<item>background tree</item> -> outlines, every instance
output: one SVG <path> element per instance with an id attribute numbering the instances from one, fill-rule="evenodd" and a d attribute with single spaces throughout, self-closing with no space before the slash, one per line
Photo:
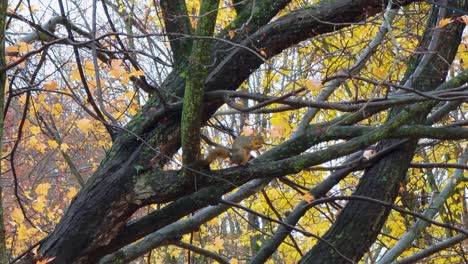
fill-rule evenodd
<path id="1" fill-rule="evenodd" d="M 468 1 L 447 0 L 436 5 L 429 1 L 215 1 L 98 1 L 34 3 L 19 1 L 9 3 L 6 51 L 7 64 L 1 70 L 8 75 L 2 167 L 7 238 L 11 257 L 26 263 L 125 263 L 135 260 L 150 263 L 202 263 L 216 261 L 223 263 L 264 263 L 269 259 L 276 263 L 352 263 L 360 261 L 376 263 L 427 261 L 466 262 L 466 194 L 466 119 L 468 41 L 463 31 L 468 21 Z M 262 133 L 267 143 L 245 167 L 225 161 L 215 161 L 209 170 L 199 162 L 212 146 L 232 146 L 235 136 Z"/>

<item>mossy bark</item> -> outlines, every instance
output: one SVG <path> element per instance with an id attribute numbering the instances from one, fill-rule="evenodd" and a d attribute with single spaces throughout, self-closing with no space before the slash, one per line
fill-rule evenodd
<path id="1" fill-rule="evenodd" d="M 181 130 L 181 142 L 183 153 L 183 165 L 189 166 L 199 160 L 200 152 L 200 129 L 202 120 L 203 106 L 203 101 L 205 90 L 205 84 L 210 66 L 213 62 L 211 56 L 212 39 L 210 38 L 213 34 L 217 16 L 217 11 L 220 0 L 204 0 L 201 4 L 199 18 L 195 32 L 195 38 L 192 49 L 192 53 L 189 60 L 189 69 L 187 73 L 187 78 L 183 102 Z"/>
<path id="2" fill-rule="evenodd" d="M 355 262 L 359 261 L 376 239 L 390 212 L 389 208 L 371 203 L 359 201 L 350 201 L 341 212 L 337 220 L 319 242 L 302 258 L 300 263 L 307 263 L 334 264 Z M 435 8 L 432 12 L 427 28 L 419 47 L 424 50 L 430 50 L 432 45 L 436 45 L 437 54 L 426 53 L 413 59 L 405 81 L 411 83 L 412 87 L 421 91 L 426 91 L 435 89 L 444 81 L 450 65 L 456 53 L 464 26 L 460 23 L 456 23 L 445 29 L 437 29 L 439 9 Z M 388 202 L 393 202 L 397 196 L 400 183 L 405 176 L 417 145 L 415 140 L 410 140 L 395 151 L 384 157 L 371 167 L 366 170 L 353 195 L 366 196 Z M 409 119 L 408 124 L 419 124 L 423 122 L 431 108 L 431 104 L 419 104 L 423 106 L 418 114 Z M 396 108 L 391 111 L 388 122 L 392 122 L 401 116 L 402 109 Z M 449 1 L 449 6 L 456 6 L 462 9 L 468 8 L 468 1 Z M 384 149 L 396 143 L 397 140 L 384 140 L 378 145 L 377 150 Z M 448 17 L 456 16 L 452 12 L 447 12 Z"/>
<path id="3" fill-rule="evenodd" d="M 54 230 L 37 252 L 45 257 L 56 257 L 52 263 L 92 263 L 107 252 L 100 249 L 108 245 L 122 230 L 130 216 L 142 205 L 136 197 L 135 184 L 139 182 L 137 176 L 150 170 L 157 170 L 180 148 L 180 131 L 181 113 L 180 109 L 166 106 L 154 97 L 143 108 L 126 127 L 117 136 L 112 147 L 99 167 L 73 201 Z M 319 9 L 295 11 L 266 25 L 289 1 L 256 1 L 256 5 L 264 8 L 254 8 L 255 23 L 248 23 L 250 32 L 256 32 L 247 36 L 239 35 L 231 41 L 252 47 L 263 47 L 270 58 L 294 44 L 317 35 L 334 31 L 360 21 L 380 11 L 382 7 L 381 0 L 327 1 L 327 5 Z M 216 62 L 210 69 L 205 84 L 205 91 L 221 89 L 236 90 L 263 62 L 257 55 L 244 48 L 236 48 L 232 49 L 232 45 L 224 41 L 218 41 L 212 45 L 211 54 L 216 58 Z M 176 68 L 166 79 L 161 88 L 175 96 L 168 99 L 170 104 L 176 102 L 175 98 L 183 96 L 186 82 L 183 69 Z M 204 123 L 220 106 L 222 102 L 205 102 L 201 122 Z M 243 17 L 235 20 L 236 25 L 244 25 L 249 17 Z M 228 39 L 227 30 L 217 37 Z M 319 24 L 316 19 L 329 21 L 331 23 Z M 186 196 L 192 189 L 178 193 Z M 325 12 L 328 8 L 336 12 Z M 367 9 L 370 5 L 376 8 Z M 181 197 L 171 197 L 175 200 Z M 408 0 L 404 4 L 412 2 Z M 246 38 L 244 43 L 242 37 Z"/>

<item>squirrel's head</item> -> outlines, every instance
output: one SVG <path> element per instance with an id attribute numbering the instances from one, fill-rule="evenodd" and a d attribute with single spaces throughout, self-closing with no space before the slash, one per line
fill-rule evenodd
<path id="1" fill-rule="evenodd" d="M 263 136 L 259 133 L 254 136 L 252 136 L 251 144 L 251 148 L 254 150 L 260 149 L 263 145 L 265 143 L 264 140 Z"/>

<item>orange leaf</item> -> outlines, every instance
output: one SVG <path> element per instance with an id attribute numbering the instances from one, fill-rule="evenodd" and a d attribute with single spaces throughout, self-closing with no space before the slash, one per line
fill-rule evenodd
<path id="1" fill-rule="evenodd" d="M 222 237 L 219 236 L 215 238 L 214 243 L 214 248 L 218 251 L 219 251 L 224 248 L 223 243 L 224 245 L 224 240 L 220 238 Z"/>
<path id="2" fill-rule="evenodd" d="M 58 83 L 56 81 L 52 80 L 50 82 L 44 83 L 44 89 L 48 91 L 52 91 L 56 89 L 58 87 Z"/>
<path id="3" fill-rule="evenodd" d="M 374 75 L 375 75 L 381 79 L 384 79 L 386 75 L 386 71 L 384 69 L 378 68 L 374 68 L 373 71 Z"/>
<path id="4" fill-rule="evenodd" d="M 272 127 L 269 131 L 269 132 L 271 136 L 271 137 L 275 138 L 280 136 L 284 133 L 284 129 L 280 126 L 277 125 L 273 126 Z"/>
<path id="5" fill-rule="evenodd" d="M 16 46 L 10 46 L 6 48 L 6 52 L 8 53 L 12 53 L 19 52 L 19 48 Z"/>
<path id="6" fill-rule="evenodd" d="M 235 35 L 235 31 L 233 30 L 229 30 L 228 32 L 230 39 L 233 39 Z"/>
<path id="7" fill-rule="evenodd" d="M 318 79 L 313 79 L 311 80 L 307 80 L 305 85 L 308 90 L 315 91 L 319 91 L 322 86 L 322 81 Z"/>
<path id="8" fill-rule="evenodd" d="M 260 55 L 266 58 L 268 57 L 268 56 L 265 50 L 264 49 L 260 49 L 259 52 Z"/>
<path id="9" fill-rule="evenodd" d="M 19 42 L 15 43 L 19 46 L 19 52 L 22 53 L 27 53 L 29 51 L 28 44 L 25 42 Z"/>
<path id="10" fill-rule="evenodd" d="M 446 19 L 442 19 L 439 23 L 438 27 L 441 28 L 442 28 L 455 21 L 451 18 L 444 18 Z"/>
<path id="11" fill-rule="evenodd" d="M 309 203 L 310 203 L 315 200 L 315 198 L 312 194 L 308 193 L 307 193 L 303 195 L 302 198 L 305 201 Z"/>
<path id="12" fill-rule="evenodd" d="M 46 264 L 54 260 L 56 258 L 54 257 L 50 257 L 48 258 L 47 258 L 40 260 L 37 261 L 36 264 Z"/>
<path id="13" fill-rule="evenodd" d="M 84 119 L 77 120 L 76 123 L 78 128 L 85 133 L 87 133 L 91 127 L 92 125 L 90 120 L 86 118 L 82 118 Z"/>
<path id="14" fill-rule="evenodd" d="M 140 70 L 136 70 L 134 68 L 129 74 L 129 76 L 144 76 L 144 72 Z"/>
<path id="15" fill-rule="evenodd" d="M 124 67 L 123 66 L 122 60 L 118 59 L 115 59 L 111 61 L 111 69 L 110 74 L 116 79 L 120 78 L 123 75 L 127 73 Z"/>

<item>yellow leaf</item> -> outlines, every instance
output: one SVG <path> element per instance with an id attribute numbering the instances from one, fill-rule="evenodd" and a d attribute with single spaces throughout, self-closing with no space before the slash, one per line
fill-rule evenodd
<path id="1" fill-rule="evenodd" d="M 53 114 L 56 115 L 60 115 L 62 112 L 63 108 L 61 104 L 57 103 L 55 104 L 54 105 L 52 111 Z"/>
<path id="2" fill-rule="evenodd" d="M 48 146 L 41 142 L 38 142 L 35 146 L 35 149 L 42 153 L 45 153 L 47 148 L 47 147 Z"/>
<path id="3" fill-rule="evenodd" d="M 28 44 L 25 42 L 18 42 L 16 43 L 19 47 L 18 51 L 21 53 L 27 53 L 29 51 Z"/>
<path id="4" fill-rule="evenodd" d="M 88 79 L 87 81 L 88 85 L 91 89 L 92 90 L 93 90 L 97 87 L 97 83 L 96 81 L 92 79 Z"/>
<path id="5" fill-rule="evenodd" d="M 47 104 L 43 104 L 42 107 L 48 112 L 52 111 L 51 110 L 51 107 Z"/>
<path id="6" fill-rule="evenodd" d="M 36 137 L 34 136 L 33 136 L 29 138 L 28 143 L 30 146 L 35 147 L 38 143 L 38 141 Z"/>
<path id="7" fill-rule="evenodd" d="M 51 187 L 52 186 L 48 183 L 42 183 L 40 184 L 36 187 L 35 192 L 39 195 L 43 195 L 43 196 L 47 195 L 49 190 Z"/>
<path id="8" fill-rule="evenodd" d="M 129 108 L 128 111 L 129 114 L 133 116 L 134 115 L 139 112 L 137 111 L 139 110 L 137 110 L 133 108 Z"/>
<path id="9" fill-rule="evenodd" d="M 309 203 L 315 200 L 315 198 L 312 194 L 308 193 L 307 193 L 303 195 L 302 198 L 305 201 Z"/>
<path id="10" fill-rule="evenodd" d="M 43 195 L 39 196 L 34 200 L 32 205 L 33 209 L 34 209 L 39 212 L 43 212 L 46 207 L 47 203 L 45 196 L 41 196 Z"/>
<path id="11" fill-rule="evenodd" d="M 129 74 L 129 76 L 143 76 L 144 74 L 144 72 L 140 70 L 132 70 Z"/>
<path id="12" fill-rule="evenodd" d="M 71 199 L 70 200 L 75 197 L 78 191 L 75 187 L 71 187 L 68 192 L 67 194 L 67 198 Z"/>
<path id="13" fill-rule="evenodd" d="M 129 91 L 124 94 L 124 95 L 128 100 L 132 100 L 134 98 L 135 94 L 135 92 L 133 91 Z"/>
<path id="14" fill-rule="evenodd" d="M 98 141 L 98 146 L 102 147 L 106 147 L 107 144 L 109 144 L 105 141 L 101 140 Z"/>
<path id="15" fill-rule="evenodd" d="M 21 224 L 24 220 L 24 216 L 22 212 L 19 208 L 15 208 L 11 213 L 11 216 L 12 220 L 18 224 Z"/>
<path id="16" fill-rule="evenodd" d="M 58 147 L 60 145 L 54 140 L 48 140 L 48 143 L 49 147 L 50 147 L 54 149 Z"/>
<path id="17" fill-rule="evenodd" d="M 65 151 L 67 151 L 69 147 L 68 144 L 64 143 L 63 142 L 60 146 L 60 150 L 67 152 Z"/>
<path id="18" fill-rule="evenodd" d="M 271 120 L 272 127 L 270 131 L 271 136 L 274 137 L 279 136 L 284 137 L 288 135 L 291 129 L 290 126 L 291 125 L 288 116 L 283 114 L 274 114 Z"/>
<path id="19" fill-rule="evenodd" d="M 218 236 L 218 237 L 215 238 L 214 245 L 214 249 L 219 252 L 220 250 L 224 248 L 223 243 L 224 245 L 224 241 L 225 240 L 221 239 L 222 238 Z"/>
<path id="20" fill-rule="evenodd" d="M 44 83 L 44 89 L 48 91 L 52 91 L 56 89 L 58 87 L 58 83 L 53 80 L 49 81 L 51 82 Z"/>
<path id="21" fill-rule="evenodd" d="M 122 60 L 115 59 L 111 61 L 111 70 L 110 72 L 112 76 L 116 79 L 117 79 L 123 75 L 126 74 L 126 70 L 125 69 L 122 65 Z"/>
<path id="22" fill-rule="evenodd" d="M 45 104 L 45 97 L 46 97 L 44 93 L 42 93 L 38 95 L 37 98 L 38 102 L 42 104 Z"/>
<path id="23" fill-rule="evenodd" d="M 25 96 L 24 94 L 20 96 L 19 101 L 21 104 L 25 104 L 26 100 L 26 94 Z"/>
<path id="24" fill-rule="evenodd" d="M 35 135 L 39 134 L 41 130 L 40 131 L 40 127 L 36 126 L 31 126 L 29 129 L 31 133 L 31 134 Z"/>
<path id="25" fill-rule="evenodd" d="M 30 9 L 32 13 L 36 13 L 37 12 L 41 10 L 37 7 L 38 6 L 33 5 L 32 6 L 31 4 Z"/>
<path id="26" fill-rule="evenodd" d="M 90 120 L 86 118 L 82 118 L 84 119 L 77 120 L 76 125 L 77 123 L 77 126 L 82 132 L 87 133 L 91 127 L 92 125 Z"/>
<path id="27" fill-rule="evenodd" d="M 35 149 L 37 149 L 40 153 L 44 154 L 46 151 L 47 147 L 44 143 L 40 142 L 41 143 L 36 144 Z"/>
<path id="28" fill-rule="evenodd" d="M 85 75 L 90 76 L 94 76 L 95 72 L 95 68 L 93 63 L 90 61 L 86 61 L 84 64 L 84 71 Z"/>
<path id="29" fill-rule="evenodd" d="M 309 90 L 317 92 L 322 88 L 322 81 L 318 79 L 310 79 L 312 80 L 307 80 L 305 84 L 306 88 Z"/>
<path id="30" fill-rule="evenodd" d="M 74 70 L 72 70 L 71 73 L 70 80 L 73 81 L 81 81 L 81 78 L 78 70 L 76 69 Z"/>
<path id="31" fill-rule="evenodd" d="M 128 76 L 125 74 L 121 76 L 120 80 L 119 80 L 122 85 L 125 86 L 129 86 L 130 84 Z"/>
<path id="32" fill-rule="evenodd" d="M 242 107 L 245 107 L 246 105 L 245 101 L 236 101 L 236 104 Z"/>
<path id="33" fill-rule="evenodd" d="M 443 19 L 439 22 L 439 23 L 438 27 L 441 28 L 442 28 L 451 23 L 455 21 L 451 18 L 445 18 Z"/>

